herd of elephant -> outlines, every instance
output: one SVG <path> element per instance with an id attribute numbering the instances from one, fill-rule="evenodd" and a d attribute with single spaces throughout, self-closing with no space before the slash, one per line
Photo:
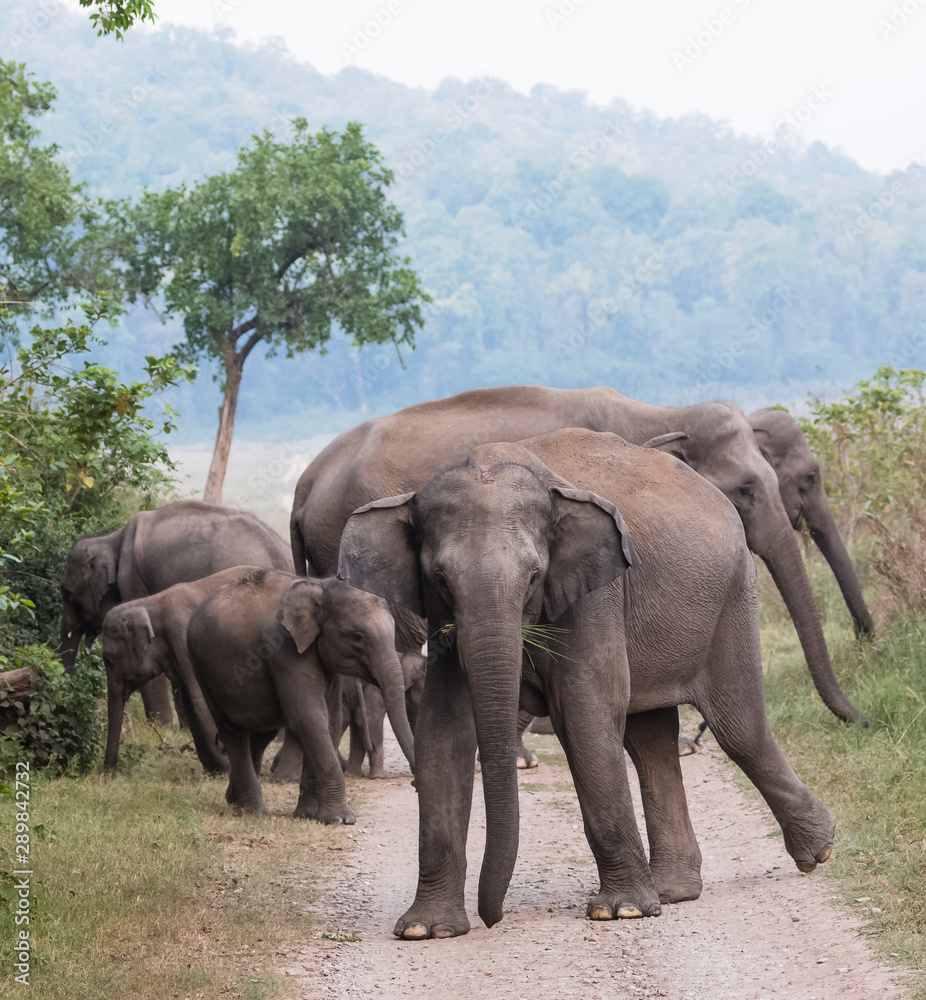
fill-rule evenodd
<path id="1" fill-rule="evenodd" d="M 464 903 L 465 851 L 478 749 L 486 809 L 486 846 L 479 883 L 478 914 L 489 927 L 500 919 L 519 844 L 517 767 L 533 763 L 520 737 L 532 717 L 547 715 L 568 759 L 601 885 L 586 910 L 591 919 L 654 916 L 668 903 L 697 898 L 701 891 L 700 852 L 688 815 L 678 751 L 678 705 L 691 704 L 701 712 L 723 750 L 741 767 L 770 805 L 797 868 L 809 873 L 832 852 L 834 819 L 793 773 L 769 730 L 764 707 L 754 553 L 764 559 L 794 621 L 816 689 L 830 710 L 845 721 L 866 724 L 835 679 L 794 528 L 804 524 L 833 568 L 858 633 L 871 633 L 873 624 L 804 435 L 788 413 L 770 408 L 747 416 L 733 403 L 707 403 L 678 409 L 640 403 L 607 388 L 576 390 L 518 386 L 475 390 L 365 422 L 339 436 L 311 463 L 296 485 L 289 550 L 275 533 L 251 514 L 187 500 L 135 515 L 120 531 L 74 543 L 64 576 L 61 656 L 72 670 L 80 640 L 102 639 L 110 715 L 104 768 L 115 770 L 126 698 L 140 688 L 149 714 L 170 717 L 166 677 L 206 772 L 229 774 L 227 800 L 244 811 L 264 812 L 260 778 L 264 751 L 280 729 L 287 734 L 273 769 L 276 776 L 300 775 L 296 817 L 354 823 L 343 776 L 369 754 L 372 777 L 382 773 L 382 727 L 385 714 L 414 772 L 419 806 L 419 881 L 414 901 L 393 931 L 405 939 L 456 936 L 470 930 Z M 635 822 L 624 760 L 625 747 L 639 774 L 649 849 L 648 858 Z M 345 706 L 352 731 L 350 761 L 339 757 Z"/>

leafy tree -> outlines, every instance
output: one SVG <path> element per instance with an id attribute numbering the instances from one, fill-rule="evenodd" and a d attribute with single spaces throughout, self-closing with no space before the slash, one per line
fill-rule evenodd
<path id="1" fill-rule="evenodd" d="M 153 24 L 156 19 L 152 3 L 148 0 L 79 0 L 80 6 L 91 9 L 90 20 L 97 29 L 97 35 L 115 34 L 121 41 L 125 31 L 137 21 L 148 21 Z"/>
<path id="2" fill-rule="evenodd" d="M 67 167 L 59 160 L 57 145 L 39 145 L 39 131 L 31 121 L 50 110 L 56 91 L 50 84 L 38 82 L 20 63 L 0 59 L 0 332 L 10 337 L 17 320 L 35 307 L 47 314 L 67 300 L 74 290 L 110 291 L 109 307 L 119 306 L 118 276 L 112 274 L 107 264 L 107 233 L 99 224 L 101 218 L 99 206 L 86 197 L 83 186 L 73 184 Z"/>
<path id="3" fill-rule="evenodd" d="M 176 352 L 184 361 L 205 356 L 218 363 L 224 385 L 217 438 L 204 494 L 206 501 L 220 502 L 244 364 L 257 345 L 263 345 L 271 355 L 282 349 L 287 355 L 324 348 L 336 325 L 359 345 L 374 343 L 412 344 L 415 330 L 422 325 L 421 305 L 428 301 L 406 259 L 395 253 L 403 218 L 384 193 L 394 178 L 376 148 L 363 138 L 360 125 L 351 122 L 342 134 L 323 129 L 313 136 L 305 119 L 295 119 L 292 141 L 280 141 L 267 130 L 239 152 L 237 167 L 188 187 L 146 193 L 136 205 L 123 204 L 122 228 L 129 294 L 151 296 L 162 287 L 167 311 L 183 315 L 185 339 Z"/>
<path id="4" fill-rule="evenodd" d="M 77 535 L 109 531 L 125 521 L 127 500 L 149 506 L 170 484 L 171 463 L 163 443 L 152 437 L 156 422 L 141 411 L 154 393 L 194 377 L 195 368 L 181 365 L 173 358 L 146 357 L 146 380 L 123 383 L 112 369 L 86 360 L 80 368 L 70 368 L 67 358 L 90 352 L 93 324 L 100 320 L 106 305 L 87 307 L 87 322 L 54 329 L 33 328 L 30 344 L 18 351 L 15 368 L 0 366 L 0 620 L 4 624 L 0 655 L 10 654 L 15 643 L 44 641 L 54 637 L 60 614 L 58 587 L 66 552 Z M 168 407 L 159 423 L 162 431 L 171 432 L 175 415 Z"/>

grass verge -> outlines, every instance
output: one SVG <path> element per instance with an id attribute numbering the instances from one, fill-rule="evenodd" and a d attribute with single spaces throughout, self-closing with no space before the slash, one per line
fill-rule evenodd
<path id="1" fill-rule="evenodd" d="M 296 786 L 264 785 L 269 817 L 235 816 L 224 800 L 225 780 L 203 778 L 194 756 L 176 749 L 186 736 L 172 729 L 158 736 L 135 716 L 136 750 L 120 759 L 120 774 L 111 781 L 96 775 L 55 780 L 34 776 L 31 809 L 33 871 L 30 927 L 33 946 L 31 986 L 35 995 L 52 1000 L 91 1000 L 236 997 L 264 1000 L 289 996 L 285 978 L 273 970 L 285 967 L 313 932 L 307 914 L 327 849 L 343 850 L 348 830 L 293 820 Z M 0 911 L 0 995 L 13 995 L 13 917 L 6 905 Z M 14 816 L 10 796 L 0 796 L 0 844 L 8 852 L 13 845 Z M 0 869 L 12 869 L 9 853 L 0 854 Z"/>
<path id="2" fill-rule="evenodd" d="M 762 629 L 767 711 L 777 739 L 796 772 L 833 813 L 838 827 L 833 857 L 822 870 L 884 957 L 893 957 L 916 971 L 926 968 L 926 617 L 908 612 L 881 626 L 874 642 L 856 642 L 834 581 L 820 558 L 809 566 L 825 621 L 825 629 L 836 675 L 850 700 L 868 716 L 869 729 L 846 726 L 828 712 L 813 689 L 793 626 L 762 584 Z M 917 1000 L 926 1000 L 926 982 L 919 982 L 911 996 Z"/>

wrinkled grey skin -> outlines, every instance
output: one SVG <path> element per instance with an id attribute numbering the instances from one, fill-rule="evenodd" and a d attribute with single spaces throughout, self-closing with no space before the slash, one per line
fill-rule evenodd
<path id="1" fill-rule="evenodd" d="M 386 714 L 381 692 L 375 685 L 365 684 L 347 684 L 343 686 L 341 711 L 339 715 L 328 710 L 332 720 L 331 735 L 334 744 L 337 748 L 346 729 L 350 730 L 350 745 L 348 760 L 340 759 L 346 776 L 363 777 L 362 766 L 365 756 L 369 761 L 369 779 L 385 778 L 384 761 L 384 722 Z M 413 733 L 424 685 L 426 658 L 418 653 L 402 653 L 400 657 L 406 686 L 406 710 Z"/>
<path id="2" fill-rule="evenodd" d="M 719 743 L 763 794 L 782 828 L 786 848 L 804 872 L 829 858 L 834 832 L 832 817 L 792 772 L 770 732 L 764 710 L 755 567 L 735 511 L 717 490 L 680 462 L 609 435 L 569 429 L 522 442 L 479 446 L 465 463 L 435 476 L 416 493 L 375 501 L 351 515 L 342 537 L 339 572 L 346 580 L 428 617 L 429 665 L 416 729 L 420 875 L 415 901 L 394 927 L 398 936 L 415 939 L 460 935 L 470 929 L 464 906 L 465 847 L 473 785 L 472 755 L 479 747 L 486 809 L 486 848 L 479 885 L 478 913 L 489 927 L 498 921 L 518 850 L 518 792 L 514 754 L 519 707 L 535 715 L 550 715 L 572 770 L 589 842 L 598 864 L 601 888 L 587 906 L 593 920 L 659 914 L 661 902 L 697 897 L 701 889 L 700 854 L 688 817 L 677 750 L 678 704 L 693 703 L 706 717 Z M 640 775 L 650 847 L 649 866 L 639 838 L 623 758 L 624 739 Z M 533 650 L 522 662 L 524 623 L 553 622 L 561 630 L 548 653 Z"/>
<path id="3" fill-rule="evenodd" d="M 782 502 L 792 526 L 797 530 L 805 523 L 813 540 L 823 554 L 835 576 L 853 620 L 856 636 L 873 637 L 874 625 L 855 571 L 838 529 L 834 515 L 826 494 L 819 462 L 812 453 L 806 438 L 797 422 L 785 410 L 763 409 L 747 416 L 759 448 L 776 473 Z"/>
<path id="4" fill-rule="evenodd" d="M 189 499 L 133 515 L 124 527 L 110 534 L 76 541 L 69 551 L 61 587 L 63 610 L 59 653 L 67 671 L 72 672 L 81 637 L 90 646 L 100 632 L 105 615 L 117 605 L 157 593 L 175 584 L 199 579 L 224 569 L 244 564 L 289 570 L 292 561 L 281 538 L 254 515 Z M 141 689 L 148 717 L 169 723 L 172 716 L 166 681 L 160 676 Z"/>
<path id="5" fill-rule="evenodd" d="M 799 546 L 780 497 L 776 474 L 760 452 L 751 427 L 740 408 L 732 403 L 707 403 L 681 408 L 655 406 L 632 400 L 607 387 L 567 390 L 534 386 L 514 386 L 469 391 L 450 398 L 412 406 L 390 416 L 370 420 L 337 437 L 311 464 L 297 483 L 291 523 L 291 542 L 296 573 L 331 573 L 335 569 L 341 532 L 352 511 L 376 498 L 415 490 L 440 470 L 463 459 L 474 445 L 495 441 L 512 441 L 569 426 L 614 433 L 633 443 L 665 451 L 682 460 L 724 493 L 739 513 L 750 549 L 764 559 L 783 597 L 797 629 L 814 683 L 824 703 L 840 718 L 864 724 L 864 717 L 846 698 L 834 676 L 821 625 Z M 408 615 L 398 617 L 397 647 L 404 651 L 420 647 L 424 633 Z"/>
<path id="6" fill-rule="evenodd" d="M 107 675 L 108 732 L 103 771 L 114 773 L 117 767 L 122 720 L 126 702 L 132 693 L 163 674 L 173 686 L 175 700 L 184 706 L 184 714 L 200 760 L 207 773 L 228 773 L 228 760 L 216 741 L 216 727 L 194 675 L 187 648 L 187 629 L 190 617 L 199 605 L 217 589 L 260 567 L 242 566 L 224 570 L 199 580 L 175 585 L 157 594 L 121 604 L 109 611 L 102 623 L 102 653 Z"/>
<path id="7" fill-rule="evenodd" d="M 304 751 L 299 800 L 293 815 L 329 823 L 353 823 L 356 819 L 347 802 L 345 782 L 329 732 L 326 689 L 336 672 L 379 685 L 391 723 L 404 753 L 414 768 L 413 737 L 406 717 L 404 677 L 394 646 L 395 623 L 383 601 L 333 578 L 309 580 L 276 570 L 257 570 L 216 591 L 192 614 L 186 638 L 195 673 L 228 756 L 231 774 L 226 799 L 247 812 L 266 813 L 259 778 L 263 750 L 281 727 L 285 727 Z"/>
<path id="8" fill-rule="evenodd" d="M 338 749 L 345 729 L 350 728 L 350 744 L 349 759 L 345 761 L 337 750 L 342 769 L 349 776 L 362 776 L 362 763 L 365 756 L 370 760 L 369 778 L 381 778 L 385 776 L 383 764 L 383 722 L 386 714 L 381 692 L 375 685 L 360 682 L 360 687 L 344 677 L 340 685 L 331 685 L 328 690 L 327 699 L 331 737 L 334 747 Z M 413 732 L 423 690 L 426 660 L 419 652 L 407 652 L 399 654 L 406 691 L 405 698 L 407 719 Z M 269 780 L 275 783 L 299 781 L 302 769 L 302 751 L 294 738 L 287 734 L 271 765 Z"/>

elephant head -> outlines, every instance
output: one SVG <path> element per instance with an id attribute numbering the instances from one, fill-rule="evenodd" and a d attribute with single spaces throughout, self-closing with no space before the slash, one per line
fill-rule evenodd
<path id="1" fill-rule="evenodd" d="M 162 672 L 161 665 L 152 662 L 152 649 L 155 636 L 148 611 L 143 607 L 130 604 L 113 608 L 106 616 L 102 624 L 102 653 L 107 675 L 108 730 L 103 770 L 113 774 L 117 766 L 119 742 L 124 709 L 128 696 Z"/>
<path id="2" fill-rule="evenodd" d="M 829 710 L 844 720 L 867 725 L 863 715 L 850 702 L 840 688 L 833 672 L 820 620 L 799 546 L 781 496 L 775 471 L 759 449 L 751 426 L 738 406 L 732 403 L 703 404 L 678 411 L 686 429 L 672 430 L 650 439 L 643 445 L 673 454 L 722 491 L 733 504 L 741 518 L 749 548 L 765 562 L 795 624 L 815 687 Z"/>
<path id="3" fill-rule="evenodd" d="M 486 849 L 479 886 L 479 914 L 489 926 L 498 921 L 516 857 L 518 842 L 518 799 L 515 755 L 522 662 L 522 624 L 556 620 L 580 597 L 617 579 L 634 561 L 633 547 L 621 517 L 612 503 L 590 493 L 574 489 L 544 466 L 531 452 L 514 443 L 478 446 L 465 463 L 437 475 L 416 493 L 380 500 L 359 509 L 349 518 L 340 544 L 339 577 L 428 618 L 430 634 L 452 625 L 456 654 L 470 688 L 486 805 Z"/>
<path id="4" fill-rule="evenodd" d="M 395 648 L 395 622 L 384 601 L 338 580 L 296 579 L 288 590 L 282 604 L 280 622 L 292 638 L 300 654 L 317 642 L 320 659 L 340 672 L 376 684 L 381 690 L 387 714 L 401 748 L 413 769 L 415 765 L 413 737 L 406 713 L 403 667 Z"/>
<path id="5" fill-rule="evenodd" d="M 781 498 L 791 523 L 795 529 L 806 523 L 813 540 L 825 557 L 837 580 L 853 620 L 857 635 L 873 635 L 874 625 L 853 566 L 837 526 L 834 514 L 825 491 L 822 472 L 819 463 L 811 451 L 806 438 L 797 422 L 785 410 L 763 409 L 748 416 L 759 449 L 776 473 Z"/>
<path id="6" fill-rule="evenodd" d="M 67 672 L 72 672 L 81 638 L 85 638 L 89 647 L 100 632 L 106 613 L 120 602 L 117 581 L 118 559 L 118 545 L 113 534 L 101 537 L 84 539 L 74 543 L 67 556 L 65 572 L 61 585 L 63 610 L 59 653 Z"/>

